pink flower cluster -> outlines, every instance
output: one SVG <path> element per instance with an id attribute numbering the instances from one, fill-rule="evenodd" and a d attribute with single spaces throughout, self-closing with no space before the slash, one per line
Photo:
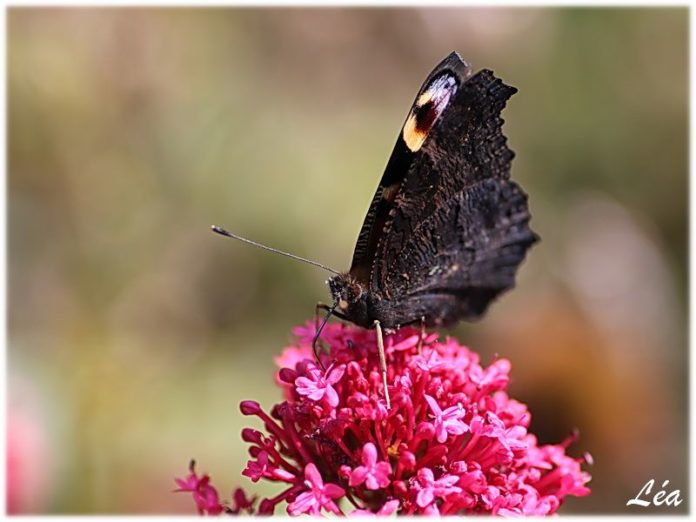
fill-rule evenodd
<path id="1" fill-rule="evenodd" d="M 210 483 L 210 477 L 207 475 L 198 476 L 195 470 L 195 461 L 191 460 L 189 467 L 189 475 L 184 479 L 174 479 L 179 488 L 174 492 L 188 492 L 192 494 L 198 511 L 200 515 L 218 515 L 224 512 L 230 514 L 253 513 L 253 507 L 256 497 L 248 500 L 242 488 L 237 488 L 233 494 L 233 506 L 226 506 L 221 503 L 216 489 Z"/>
<path id="2" fill-rule="evenodd" d="M 477 355 L 450 338 L 440 341 L 437 334 L 421 335 L 419 330 L 405 327 L 385 337 L 391 409 L 386 406 L 374 331 L 343 324 L 328 324 L 321 338 L 329 349 L 321 358 L 326 371 L 314 362 L 311 347 L 314 325 L 294 329 L 298 341 L 275 360 L 281 368 L 276 377 L 286 399 L 267 413 L 254 401 L 241 402 L 241 413 L 259 418 L 267 434 L 248 427 L 241 436 L 249 445 L 251 458 L 242 474 L 256 482 L 262 479 L 283 484 L 281 493 L 256 505 L 237 489 L 232 507 L 224 507 L 206 476 L 198 477 L 192 468 L 189 478 L 178 481 L 181 490 L 192 492 L 200 513 L 245 512 L 270 515 L 283 502 L 288 514 L 415 515 L 492 514 L 506 516 L 553 514 L 567 496 L 587 496 L 590 476 L 580 468 L 590 457 L 572 458 L 565 453 L 572 437 L 562 444 L 538 446 L 535 436 L 528 432 L 530 415 L 525 405 L 507 397 L 510 363 L 500 358 L 484 369 Z"/>

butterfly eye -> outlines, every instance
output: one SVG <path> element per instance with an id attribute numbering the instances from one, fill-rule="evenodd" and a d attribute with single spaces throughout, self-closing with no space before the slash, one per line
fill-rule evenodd
<path id="1" fill-rule="evenodd" d="M 419 150 L 436 122 L 457 90 L 457 81 L 451 73 L 445 72 L 431 81 L 417 99 L 407 119 L 402 132 L 405 143 L 412 152 Z"/>

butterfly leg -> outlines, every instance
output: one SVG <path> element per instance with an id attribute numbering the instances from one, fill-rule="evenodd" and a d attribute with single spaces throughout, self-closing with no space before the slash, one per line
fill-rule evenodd
<path id="1" fill-rule="evenodd" d="M 331 307 L 323 303 L 318 302 L 315 307 L 315 330 L 316 332 L 312 342 L 312 346 L 315 359 L 321 368 L 324 370 L 325 368 L 319 356 L 320 342 L 320 335 L 328 321 L 328 320 L 332 315 L 340 318 L 341 319 L 347 320 L 347 317 L 343 314 L 335 310 L 336 306 Z M 325 310 L 327 313 L 320 325 L 319 323 L 319 310 Z"/>
<path id="2" fill-rule="evenodd" d="M 321 302 L 318 302 L 315 307 L 315 330 L 316 332 L 312 344 L 313 352 L 316 360 L 321 368 L 325 370 L 325 368 L 319 357 L 319 344 L 320 336 L 328 320 L 332 315 L 344 320 L 349 321 L 349 318 L 343 314 L 335 310 L 336 306 L 331 307 Z M 319 325 L 319 310 L 323 310 L 328 313 Z"/>
<path id="3" fill-rule="evenodd" d="M 319 315 L 320 310 L 323 310 L 328 312 L 331 308 L 329 306 L 322 302 L 318 302 L 315 306 L 314 320 L 315 326 L 315 331 L 317 331 L 319 327 L 319 319 L 320 313 Z"/>
<path id="4" fill-rule="evenodd" d="M 384 344 L 381 326 L 379 321 L 375 319 L 374 323 L 376 330 L 378 350 L 380 361 L 381 371 L 383 383 L 383 387 L 386 401 L 387 409 L 390 409 L 390 398 L 387 386 L 387 371 L 384 347 Z"/>
<path id="5" fill-rule="evenodd" d="M 420 334 L 417 346 L 417 352 L 420 356 L 425 334 L 425 317 L 421 315 L 420 324 Z"/>
<path id="6" fill-rule="evenodd" d="M 346 321 L 350 321 L 350 319 L 344 314 L 335 310 L 335 307 L 332 307 L 321 302 L 318 302 L 315 307 L 315 326 L 319 325 L 318 324 L 318 314 L 319 310 L 323 310 L 327 312 L 331 312 L 331 316 L 332 315 Z"/>
<path id="7" fill-rule="evenodd" d="M 327 322 L 334 310 L 330 307 L 320 302 L 318 302 L 315 307 L 315 335 L 312 342 L 313 353 L 316 361 L 321 368 L 325 370 L 324 366 L 319 355 L 319 349 L 320 347 L 319 342 L 321 333 Z M 327 313 L 320 325 L 319 323 L 319 311 L 324 309 Z"/>

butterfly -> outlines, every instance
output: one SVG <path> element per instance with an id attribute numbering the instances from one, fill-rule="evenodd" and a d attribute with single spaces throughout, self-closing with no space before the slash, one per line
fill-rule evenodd
<path id="1" fill-rule="evenodd" d="M 311 262 L 336 274 L 327 281 L 334 305 L 324 307 L 328 312 L 315 337 L 315 354 L 321 330 L 331 315 L 367 328 L 376 328 L 386 399 L 389 406 L 382 330 L 417 324 L 426 327 L 451 325 L 462 319 L 474 320 L 482 316 L 494 298 L 514 286 L 516 273 L 528 250 L 539 238 L 529 227 L 530 216 L 526 193 L 509 177 L 513 155 L 502 132 L 501 113 L 507 101 L 518 90 L 502 82 L 488 68 L 476 72 L 454 51 L 438 64 L 423 82 L 408 113 L 359 233 L 349 271 L 341 273 Z M 216 227 L 214 231 L 261 246 Z"/>
<path id="2" fill-rule="evenodd" d="M 435 67 L 418 91 L 371 203 L 357 241 L 350 270 L 332 277 L 328 282 L 334 303 L 332 314 L 361 326 L 372 327 L 376 322 L 389 329 L 421 322 L 426 326 L 448 326 L 461 319 L 475 319 L 481 316 L 494 298 L 514 285 L 515 274 L 528 249 L 539 238 L 530 229 L 527 196 L 517 184 L 510 180 L 510 166 L 514 153 L 507 147 L 500 114 L 507 101 L 517 90 L 505 84 L 486 69 L 475 73 L 454 51 Z"/>

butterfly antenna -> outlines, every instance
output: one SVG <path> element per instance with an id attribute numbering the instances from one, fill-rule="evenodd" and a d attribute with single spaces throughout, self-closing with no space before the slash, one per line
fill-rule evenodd
<path id="1" fill-rule="evenodd" d="M 317 262 L 267 246 L 245 238 L 234 234 L 218 226 L 213 225 L 211 227 L 214 232 L 221 235 L 238 240 L 262 249 L 294 259 L 323 269 L 337 275 L 341 273 Z"/>

